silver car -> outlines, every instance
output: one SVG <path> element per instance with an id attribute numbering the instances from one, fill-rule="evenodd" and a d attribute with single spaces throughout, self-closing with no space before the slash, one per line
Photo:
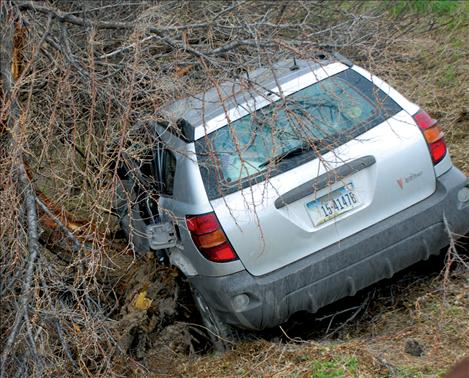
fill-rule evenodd
<path id="1" fill-rule="evenodd" d="M 215 345 L 220 348 L 237 333 L 237 329 L 259 330 L 280 324 L 299 311 L 313 311 L 366 287 L 440 251 L 449 241 L 449 232 L 462 236 L 469 231 L 469 180 L 452 163 L 441 132 L 435 120 L 384 82 L 337 54 L 335 59 L 283 61 L 222 83 L 199 95 L 178 101 L 163 110 L 158 120 L 147 125 L 156 141 L 143 173 L 150 195 L 143 195 L 130 169 L 122 174 L 124 188 L 134 193 L 135 204 L 122 216 L 122 223 L 136 251 L 155 250 L 180 270 L 192 287 L 195 299 L 205 324 L 214 337 Z"/>

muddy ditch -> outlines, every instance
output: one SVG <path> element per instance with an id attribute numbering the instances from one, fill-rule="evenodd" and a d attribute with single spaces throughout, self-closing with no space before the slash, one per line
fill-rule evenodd
<path id="1" fill-rule="evenodd" d="M 190 291 L 182 276 L 176 269 L 160 264 L 153 253 L 148 253 L 142 259 L 136 260 L 131 254 L 122 254 L 113 258 L 114 269 L 103 278 L 109 282 L 114 282 L 114 292 L 116 299 L 116 310 L 109 316 L 116 321 L 114 327 L 120 335 L 118 342 L 120 348 L 137 361 L 143 361 L 151 351 L 156 350 L 163 354 L 184 354 L 205 353 L 209 348 L 208 340 L 203 331 L 198 329 L 201 322 L 192 299 Z"/>

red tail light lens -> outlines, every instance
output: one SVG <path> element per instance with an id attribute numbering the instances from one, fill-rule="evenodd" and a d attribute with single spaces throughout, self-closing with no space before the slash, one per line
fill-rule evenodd
<path id="1" fill-rule="evenodd" d="M 208 213 L 208 214 L 193 216 L 187 216 L 186 219 L 187 226 L 193 240 L 198 249 L 208 260 L 216 262 L 226 262 L 238 259 L 236 254 L 226 237 L 226 236 L 219 223 L 215 213 Z"/>
<path id="2" fill-rule="evenodd" d="M 200 235 L 210 233 L 220 228 L 218 221 L 214 213 L 208 213 L 208 214 L 196 216 L 187 216 L 186 220 L 188 228 L 191 234 Z"/>
<path id="3" fill-rule="evenodd" d="M 433 126 L 437 125 L 437 120 L 432 119 L 430 115 L 424 111 L 420 111 L 414 115 L 414 119 L 418 125 L 422 130 L 428 129 Z"/>
<path id="4" fill-rule="evenodd" d="M 432 160 L 434 165 L 438 163 L 445 157 L 447 150 L 446 145 L 444 141 L 444 135 L 437 125 L 437 121 L 433 119 L 424 111 L 420 111 L 413 116 L 415 121 L 421 130 L 423 134 L 428 145 Z"/>
<path id="5" fill-rule="evenodd" d="M 434 164 L 436 164 L 443 159 L 446 154 L 447 149 L 445 143 L 443 139 L 441 139 L 429 145 L 430 149 L 430 151 Z"/>

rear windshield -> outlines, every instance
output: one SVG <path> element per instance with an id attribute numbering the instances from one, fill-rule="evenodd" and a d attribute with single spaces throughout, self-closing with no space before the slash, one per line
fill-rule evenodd
<path id="1" fill-rule="evenodd" d="M 352 70 L 348 69 L 272 103 L 229 124 L 203 137 L 195 142 L 197 156 L 203 180 L 209 199 L 214 199 L 234 192 L 286 171 L 315 158 L 354 138 L 403 110 L 388 96 L 364 77 Z"/>

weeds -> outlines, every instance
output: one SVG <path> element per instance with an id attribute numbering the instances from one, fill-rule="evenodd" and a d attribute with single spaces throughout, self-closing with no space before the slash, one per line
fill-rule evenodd
<path id="1" fill-rule="evenodd" d="M 355 357 L 345 357 L 341 357 L 326 361 L 314 361 L 311 365 L 311 371 L 308 376 L 312 378 L 328 378 L 350 376 L 355 376 L 357 372 L 358 359 Z"/>
<path id="2" fill-rule="evenodd" d="M 438 16 L 445 16 L 453 14 L 457 10 L 463 5 L 464 1 L 452 0 L 415 0 L 411 1 L 403 0 L 393 1 L 390 10 L 392 14 L 398 15 L 402 15 L 409 12 L 416 12 L 430 14 Z"/>

